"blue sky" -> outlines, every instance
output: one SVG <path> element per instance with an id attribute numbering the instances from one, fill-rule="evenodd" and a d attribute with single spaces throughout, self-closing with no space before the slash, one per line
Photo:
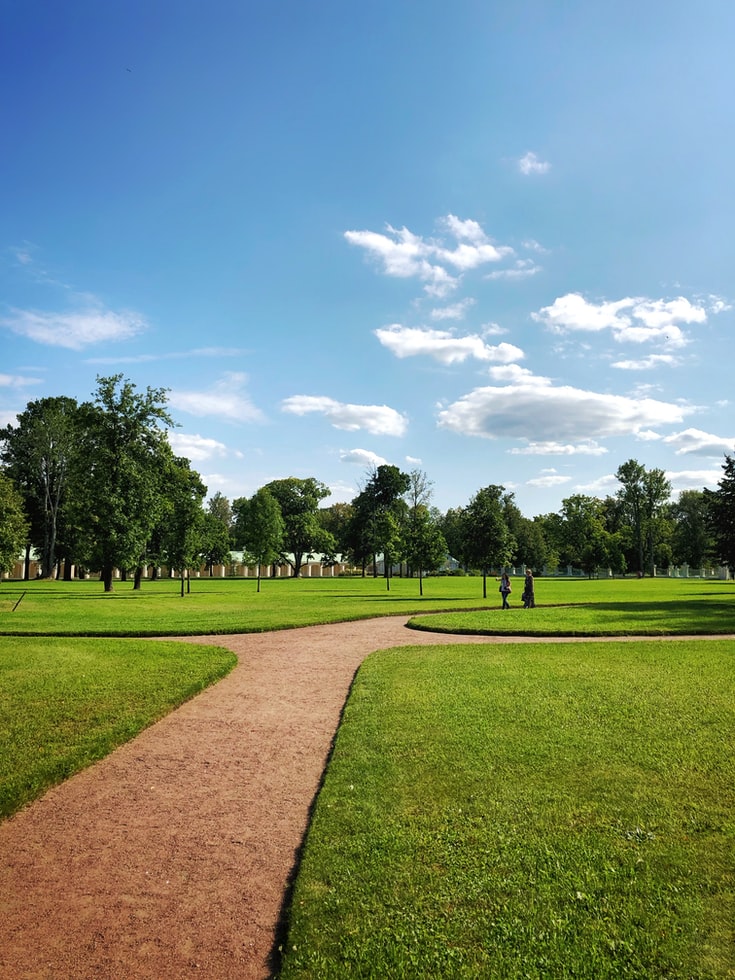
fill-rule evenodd
<path id="1" fill-rule="evenodd" d="M 732 383 L 735 245 L 735 136 L 733 132 L 735 5 L 728 0 L 654 0 L 597 5 L 586 0 L 451 0 L 312 0 L 109 1 L 4 0 L 0 14 L 0 422 L 11 422 L 28 401 L 52 394 L 90 399 L 98 376 L 122 373 L 140 387 L 165 387 L 177 426 L 170 440 L 203 476 L 210 493 L 247 497 L 268 480 L 315 475 L 333 490 L 328 503 L 351 499 L 381 461 L 428 473 L 440 509 L 465 505 L 476 489 L 503 483 L 528 517 L 557 510 L 567 495 L 615 493 L 615 469 L 629 458 L 666 470 L 675 490 L 717 485 L 725 453 L 735 452 Z"/>

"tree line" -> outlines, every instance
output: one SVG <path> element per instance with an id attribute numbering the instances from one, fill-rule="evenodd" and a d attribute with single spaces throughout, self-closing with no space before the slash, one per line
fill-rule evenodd
<path id="1" fill-rule="evenodd" d="M 174 455 L 167 434 L 172 425 L 164 389 L 148 388 L 142 393 L 120 374 L 98 378 L 93 400 L 79 404 L 69 396 L 49 397 L 30 402 L 14 424 L 0 429 L 0 570 L 7 571 L 25 550 L 27 570 L 32 549 L 39 556 L 41 576 L 70 575 L 72 567 L 98 574 L 109 592 L 116 568 L 139 589 L 144 570 L 166 566 L 180 575 L 182 594 L 189 569 L 228 563 L 231 549 L 243 550 L 246 562 L 257 566 L 259 590 L 261 570 L 271 565 L 289 565 L 295 577 L 313 554 L 327 565 L 340 559 L 376 575 L 380 558 L 387 589 L 394 569 L 416 574 L 422 591 L 424 574 L 440 569 L 451 555 L 464 570 L 481 572 L 485 596 L 487 575 L 504 567 L 526 565 L 537 571 L 572 565 L 593 576 L 600 568 L 651 575 L 656 567 L 685 564 L 697 568 L 719 563 L 735 568 L 735 460 L 726 454 L 718 490 L 685 490 L 674 500 L 664 472 L 628 459 L 616 472 L 619 490 L 603 499 L 577 493 L 563 500 L 559 512 L 528 518 L 521 513 L 513 494 L 497 483 L 480 488 L 465 505 L 442 512 L 431 505 L 433 483 L 424 472 L 385 464 L 372 469 L 352 502 L 324 505 L 330 489 L 314 477 L 273 480 L 251 496 L 229 500 L 218 492 L 205 502 L 208 490 L 188 459 Z"/>

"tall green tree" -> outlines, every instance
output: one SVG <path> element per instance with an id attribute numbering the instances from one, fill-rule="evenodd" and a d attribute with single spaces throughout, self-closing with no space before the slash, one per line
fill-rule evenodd
<path id="1" fill-rule="evenodd" d="M 165 530 L 162 542 L 162 558 L 169 568 L 179 573 L 180 579 L 181 595 L 190 589 L 190 569 L 201 561 L 203 546 L 204 509 L 202 505 L 207 489 L 198 473 L 192 470 L 188 458 L 172 457 L 166 469 L 166 482 L 164 498 L 164 522 Z"/>
<path id="2" fill-rule="evenodd" d="M 374 564 L 376 556 L 382 553 L 386 587 L 389 591 L 392 565 L 402 556 L 403 524 L 408 507 L 403 498 L 411 489 L 411 477 L 394 465 L 382 464 L 373 471 L 364 488 L 352 502 L 353 509 L 352 539 L 363 560 L 365 555 L 372 555 Z"/>
<path id="3" fill-rule="evenodd" d="M 263 567 L 275 562 L 282 555 L 285 529 L 285 525 L 279 503 L 270 491 L 265 487 L 259 489 L 250 499 L 240 498 L 236 501 L 238 544 L 242 545 L 249 559 L 256 563 L 257 571 L 257 592 L 261 591 L 261 576 Z"/>
<path id="4" fill-rule="evenodd" d="M 686 564 L 695 568 L 700 568 L 710 564 L 714 554 L 714 540 L 710 524 L 707 498 L 703 490 L 686 490 L 681 492 L 677 500 L 670 504 L 670 518 L 672 526 L 672 557 L 675 564 Z"/>
<path id="5" fill-rule="evenodd" d="M 210 578 L 213 574 L 213 567 L 228 562 L 230 553 L 233 517 L 232 507 L 227 497 L 217 492 L 206 503 L 202 529 L 203 550 L 202 555 L 207 566 Z"/>
<path id="6" fill-rule="evenodd" d="M 487 598 L 487 576 L 492 568 L 500 570 L 509 563 L 515 547 L 515 543 L 506 521 L 503 498 L 505 487 L 497 485 L 490 485 L 478 491 L 471 499 L 464 511 L 463 525 L 464 551 L 470 563 L 482 571 L 483 585 L 483 598 Z"/>
<path id="7" fill-rule="evenodd" d="M 418 572 L 419 584 L 419 593 L 423 596 L 423 581 L 424 573 L 434 571 L 441 567 L 447 555 L 447 546 L 436 519 L 425 504 L 420 503 L 410 511 L 406 524 L 403 549 L 405 559 L 413 571 Z"/>
<path id="8" fill-rule="evenodd" d="M 167 439 L 167 429 L 173 424 L 167 411 L 165 390 L 148 388 L 140 394 L 135 385 L 120 374 L 99 379 L 95 399 L 80 406 L 80 439 L 78 459 L 83 461 L 74 474 L 73 504 L 80 536 L 78 547 L 87 566 L 100 571 L 105 591 L 111 591 L 114 569 L 131 569 L 139 566 L 151 534 L 159 520 L 166 493 L 166 480 L 172 455 Z"/>
<path id="9" fill-rule="evenodd" d="M 716 553 L 720 561 L 730 569 L 731 574 L 735 572 L 735 457 L 726 454 L 723 466 L 723 475 L 719 482 L 717 491 L 704 490 L 710 517 L 710 524 L 714 539 Z"/>
<path id="10" fill-rule="evenodd" d="M 333 552 L 335 543 L 331 534 L 322 526 L 317 512 L 321 501 L 331 494 L 328 487 L 314 478 L 289 478 L 269 482 L 265 487 L 278 502 L 284 524 L 284 537 L 281 559 L 292 567 L 294 576 L 299 576 L 303 565 L 310 554 L 319 552 L 328 553 Z"/>
<path id="11" fill-rule="evenodd" d="M 6 472 L 0 469 L 0 573 L 10 572 L 24 547 L 28 530 L 28 523 L 23 508 L 23 498 Z"/>
<path id="12" fill-rule="evenodd" d="M 53 575 L 57 562 L 57 546 L 63 531 L 63 510 L 68 496 L 72 465 L 78 438 L 78 407 L 76 401 L 68 396 L 42 398 L 28 403 L 25 410 L 18 415 L 16 426 L 8 425 L 0 430 L 0 456 L 22 496 L 26 513 L 30 521 L 30 539 L 39 551 L 42 578 Z"/>
<path id="13" fill-rule="evenodd" d="M 671 492 L 671 485 L 661 469 L 648 470 L 636 460 L 630 459 L 616 470 L 616 477 L 622 485 L 617 495 L 623 506 L 625 517 L 629 525 L 637 561 L 637 569 L 641 575 L 646 569 L 653 576 L 656 550 L 667 530 L 664 521 L 665 508 Z"/>

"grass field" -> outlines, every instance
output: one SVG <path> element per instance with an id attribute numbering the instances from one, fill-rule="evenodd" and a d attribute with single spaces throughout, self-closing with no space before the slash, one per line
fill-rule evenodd
<path id="1" fill-rule="evenodd" d="M 118 583 L 113 593 L 104 594 L 100 582 L 0 582 L 0 635 L 159 636 L 251 632 L 386 615 L 411 615 L 439 611 L 463 613 L 461 619 L 435 620 L 436 625 L 455 630 L 534 633 L 540 635 L 586 632 L 735 632 L 735 583 L 693 579 L 596 580 L 553 578 L 536 580 L 537 609 L 523 611 L 515 594 L 510 598 L 515 608 L 502 612 L 496 582 L 489 579 L 487 600 L 482 598 L 482 580 L 478 577 L 445 577 L 425 579 L 423 598 L 418 595 L 418 580 L 393 578 L 388 592 L 384 580 L 367 578 L 279 579 L 265 581 L 259 594 L 254 580 L 193 579 L 190 594 L 181 597 L 177 580 L 147 581 L 137 593 L 130 583 Z M 561 610 L 558 606 L 589 607 Z"/>
<path id="2" fill-rule="evenodd" d="M 637 978 L 719 978 L 735 976 L 735 677 L 732 641 L 548 644 L 403 649 L 375 654 L 362 665 L 350 697 L 311 824 L 294 893 L 282 980 L 344 978 Z"/>
<path id="3" fill-rule="evenodd" d="M 417 580 L 347 579 L 264 580 L 260 594 L 253 580 L 193 579 L 191 593 L 181 598 L 177 581 L 145 582 L 140 593 L 124 582 L 105 595 L 99 582 L 0 582 L 0 816 L 6 815 L 110 750 L 232 668 L 234 656 L 215 647 L 146 642 L 142 637 L 261 631 L 385 615 L 413 617 L 412 626 L 437 630 L 537 635 L 541 642 L 523 645 L 412 648 L 376 653 L 363 665 L 353 686 L 309 832 L 293 898 L 281 978 L 552 978 L 625 978 L 695 980 L 735 977 L 735 669 L 733 640 L 547 644 L 542 636 L 735 634 L 735 584 L 693 579 L 537 579 L 535 610 L 523 610 L 515 593 L 510 611 L 502 611 L 495 581 L 483 601 L 480 577 L 428 578 L 420 598 Z"/>

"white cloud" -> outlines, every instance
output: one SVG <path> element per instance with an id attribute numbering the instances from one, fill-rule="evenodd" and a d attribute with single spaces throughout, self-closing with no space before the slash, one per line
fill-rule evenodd
<path id="1" fill-rule="evenodd" d="M 571 477 L 559 475 L 548 474 L 540 477 L 530 479 L 525 482 L 529 486 L 543 488 L 550 488 L 562 485 L 571 482 Z"/>
<path id="2" fill-rule="evenodd" d="M 382 264 L 385 275 L 402 278 L 416 277 L 425 284 L 424 289 L 431 296 L 443 298 L 457 287 L 462 273 L 488 263 L 497 262 L 514 253 L 511 247 L 495 245 L 476 221 L 462 220 L 453 215 L 449 215 L 439 221 L 440 230 L 456 239 L 456 244 L 448 245 L 444 239 L 426 239 L 411 232 L 405 227 L 398 229 L 388 225 L 385 234 L 364 230 L 348 230 L 343 235 L 349 243 L 365 249 L 368 254 Z"/>
<path id="3" fill-rule="evenodd" d="M 0 373 L 0 387 L 13 388 L 20 388 L 41 383 L 42 379 L 37 377 Z"/>
<path id="4" fill-rule="evenodd" d="M 689 428 L 664 438 L 663 442 L 675 448 L 675 455 L 695 455 L 711 457 L 720 457 L 735 452 L 735 435 L 730 437 L 719 437 L 694 428 Z"/>
<path id="5" fill-rule="evenodd" d="M 354 464 L 369 468 L 376 467 L 388 463 L 384 458 L 371 451 L 358 448 L 349 450 L 340 450 L 339 457 L 341 462 L 345 463 Z"/>
<path id="6" fill-rule="evenodd" d="M 224 444 L 214 439 L 195 434 L 186 434 L 171 430 L 168 434 L 168 440 L 176 456 L 186 457 L 193 462 L 199 463 L 210 459 L 223 457 L 228 455 L 227 448 Z"/>
<path id="7" fill-rule="evenodd" d="M 476 301 L 471 298 L 467 298 L 459 302 L 449 306 L 433 309 L 430 314 L 433 320 L 459 320 L 463 319 L 467 311 Z"/>
<path id="8" fill-rule="evenodd" d="M 551 168 L 551 163 L 540 160 L 536 153 L 530 151 L 518 160 L 518 168 L 523 175 L 542 174 L 547 173 Z"/>
<path id="9" fill-rule="evenodd" d="M 682 490 L 695 489 L 701 489 L 705 487 L 712 489 L 716 489 L 722 477 L 722 470 L 702 470 L 700 471 L 666 471 L 666 478 L 672 483 L 672 489 L 679 494 Z"/>
<path id="10" fill-rule="evenodd" d="M 405 461 L 410 465 L 422 465 L 422 459 L 408 455 L 405 457 Z"/>
<path id="11" fill-rule="evenodd" d="M 208 390 L 196 391 L 172 390 L 167 397 L 171 407 L 196 416 L 214 416 L 237 422 L 260 422 L 264 420 L 263 414 L 252 402 L 243 389 L 247 381 L 247 375 L 237 372 L 230 372 L 225 375 Z"/>
<path id="12" fill-rule="evenodd" d="M 116 312 L 97 306 L 91 306 L 85 309 L 64 313 L 46 312 L 31 310 L 11 309 L 9 314 L 0 319 L 0 324 L 15 333 L 41 344 L 79 350 L 89 345 L 129 340 L 147 329 L 147 323 L 141 315 L 131 311 Z"/>
<path id="13" fill-rule="evenodd" d="M 488 369 L 488 373 L 491 378 L 496 381 L 510 383 L 522 383 L 542 385 L 551 384 L 551 379 L 539 375 L 535 375 L 531 370 L 514 363 L 498 366 L 493 366 Z"/>
<path id="14" fill-rule="evenodd" d="M 582 483 L 574 485 L 574 490 L 578 492 L 597 497 L 602 497 L 615 494 L 620 488 L 621 484 L 614 474 L 607 474 L 588 483 Z"/>
<path id="15" fill-rule="evenodd" d="M 388 327 L 375 329 L 375 334 L 382 345 L 386 347 L 399 358 L 423 355 L 431 356 L 443 364 L 461 363 L 471 357 L 483 361 L 493 361 L 501 363 L 511 363 L 521 359 L 525 356 L 522 350 L 514 345 L 502 342 L 498 345 L 487 345 L 479 335 L 473 334 L 457 338 L 450 332 L 427 328 L 413 328 L 394 324 Z"/>
<path id="16" fill-rule="evenodd" d="M 636 399 L 582 390 L 573 387 L 518 383 L 502 387 L 483 387 L 475 389 L 438 414 L 440 426 L 462 434 L 487 438 L 507 437 L 553 443 L 582 443 L 603 438 L 635 434 L 646 427 L 674 424 L 683 420 L 686 410 L 682 406 L 651 399 Z"/>
<path id="17" fill-rule="evenodd" d="M 295 395 L 282 401 L 282 410 L 291 414 L 302 415 L 310 413 L 320 413 L 327 417 L 335 428 L 350 431 L 364 429 L 374 435 L 402 436 L 406 431 L 408 422 L 407 418 L 396 410 L 384 405 L 380 406 L 360 405 L 342 403 L 326 396 Z"/>
<path id="18" fill-rule="evenodd" d="M 542 271 L 542 267 L 527 259 L 517 260 L 514 268 L 495 270 L 487 274 L 484 278 L 491 280 L 518 280 L 527 278 L 533 276 Z"/>
<path id="19" fill-rule="evenodd" d="M 576 444 L 562 443 L 552 441 L 542 442 L 531 441 L 527 446 L 511 448 L 508 452 L 512 455 L 560 455 L 564 456 L 579 455 L 597 456 L 606 454 L 608 450 L 604 447 L 599 445 L 595 440 L 591 439 Z"/>
<path id="20" fill-rule="evenodd" d="M 554 303 L 531 315 L 534 320 L 544 324 L 555 333 L 612 331 L 614 341 L 638 343 L 656 341 L 671 349 L 684 346 L 688 341 L 679 324 L 705 323 L 707 318 L 707 311 L 701 306 L 696 306 L 682 296 L 670 301 L 628 297 L 614 302 L 591 303 L 578 293 L 571 293 L 555 299 Z"/>
<path id="21" fill-rule="evenodd" d="M 613 362 L 611 366 L 618 369 L 624 370 L 637 371 L 651 369 L 661 365 L 672 367 L 677 366 L 682 363 L 682 359 L 673 355 L 661 354 L 656 354 L 636 360 L 624 360 Z"/>
<path id="22" fill-rule="evenodd" d="M 228 348 L 208 347 L 182 351 L 163 351 L 153 354 L 149 353 L 123 357 L 102 357 L 86 358 L 85 362 L 89 364 L 103 365 L 107 364 L 146 363 L 163 360 L 174 360 L 194 358 L 230 358 L 247 354 L 247 349 L 239 348 Z"/>

